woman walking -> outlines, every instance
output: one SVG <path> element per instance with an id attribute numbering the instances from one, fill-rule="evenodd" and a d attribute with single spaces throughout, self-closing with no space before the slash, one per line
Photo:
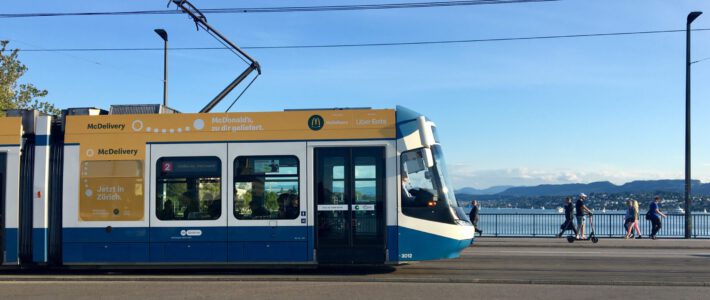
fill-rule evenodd
<path id="1" fill-rule="evenodd" d="M 626 239 L 630 238 L 634 238 L 633 237 L 632 229 L 635 229 L 637 235 L 636 239 L 640 239 L 641 238 L 641 234 L 640 232 L 638 219 L 639 215 L 639 210 L 638 201 L 632 199 L 628 201 L 629 206 L 629 210 L 631 218 L 631 222 L 628 226 L 626 237 Z"/>

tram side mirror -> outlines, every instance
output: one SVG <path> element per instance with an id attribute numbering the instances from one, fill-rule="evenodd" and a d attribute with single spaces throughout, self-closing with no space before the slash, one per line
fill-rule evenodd
<path id="1" fill-rule="evenodd" d="M 422 153 L 418 151 L 414 152 L 406 153 L 402 154 L 405 162 L 406 171 L 410 173 L 416 173 L 426 169 L 422 156 Z"/>
<path id="2" fill-rule="evenodd" d="M 423 148 L 418 150 L 407 153 L 403 153 L 402 156 L 405 163 L 406 171 L 410 173 L 416 173 L 431 167 L 433 167 L 434 163 L 433 156 L 430 148 Z"/>
<path id="3" fill-rule="evenodd" d="M 425 178 L 428 180 L 430 180 L 432 178 L 431 173 L 430 171 L 426 171 L 424 174 Z"/>

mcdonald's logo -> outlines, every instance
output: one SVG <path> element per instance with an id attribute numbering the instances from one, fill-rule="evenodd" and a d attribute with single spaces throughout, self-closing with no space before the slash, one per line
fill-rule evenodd
<path id="1" fill-rule="evenodd" d="M 317 131 L 323 128 L 324 124 L 325 124 L 324 120 L 321 116 L 317 115 L 312 115 L 308 120 L 308 127 L 312 130 Z"/>

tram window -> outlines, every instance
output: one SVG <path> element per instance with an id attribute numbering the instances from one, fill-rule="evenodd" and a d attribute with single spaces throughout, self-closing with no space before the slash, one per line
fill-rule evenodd
<path id="1" fill-rule="evenodd" d="M 299 189 L 299 160 L 294 156 L 245 156 L 236 158 L 234 165 L 235 174 L 234 181 L 234 214 L 236 218 L 243 220 L 288 219 L 298 218 L 300 214 Z"/>
<path id="2" fill-rule="evenodd" d="M 377 199 L 376 194 L 377 196 L 376 161 L 375 157 L 358 157 L 355 163 L 355 203 L 359 204 L 364 203 L 374 203 Z"/>
<path id="3" fill-rule="evenodd" d="M 164 157 L 157 160 L 156 191 L 156 216 L 161 220 L 217 220 L 221 215 L 221 160 L 216 157 Z"/>

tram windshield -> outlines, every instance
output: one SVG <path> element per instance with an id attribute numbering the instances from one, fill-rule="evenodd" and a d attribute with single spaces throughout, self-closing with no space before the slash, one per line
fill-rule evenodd
<path id="1" fill-rule="evenodd" d="M 440 145 L 433 145 L 431 151 L 434 161 L 433 166 L 427 166 L 425 149 L 418 149 L 405 152 L 401 155 L 402 165 L 402 208 L 405 215 L 439 222 L 454 223 L 456 219 L 467 220 L 464 212 L 458 206 L 455 196 L 453 187 L 450 182 L 442 149 Z"/>

